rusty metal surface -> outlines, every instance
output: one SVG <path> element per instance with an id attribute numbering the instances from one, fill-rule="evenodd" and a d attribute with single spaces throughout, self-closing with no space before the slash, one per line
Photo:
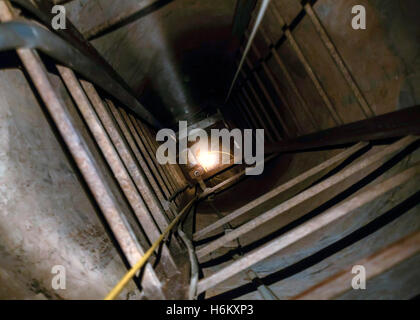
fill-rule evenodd
<path id="1" fill-rule="evenodd" d="M 232 263 L 210 276 L 199 281 L 197 292 L 203 292 L 243 270 L 272 255 L 282 249 L 304 238 L 318 230 L 333 223 L 349 214 L 353 213 L 387 192 L 394 189 L 399 186 L 407 183 L 412 179 L 420 174 L 420 166 L 418 165 L 395 175 L 382 183 L 370 187 L 362 194 L 354 196 L 349 199 L 342 202 L 336 206 L 296 228 L 275 239 L 246 255 L 242 258 Z"/>
<path id="2" fill-rule="evenodd" d="M 133 135 L 134 129 L 131 125 L 131 123 L 126 123 L 123 119 L 121 114 L 116 106 L 109 100 L 107 100 L 107 104 L 108 104 L 113 115 L 117 123 L 125 137 L 138 163 L 146 175 L 147 181 L 146 186 L 149 182 L 161 204 L 161 208 L 164 208 L 166 213 L 170 215 L 171 218 L 173 218 L 173 213 L 167 208 L 166 201 L 158 184 L 155 177 L 154 177 L 145 161 L 144 156 L 140 151 L 136 143 Z M 166 221 L 160 223 L 166 224 Z"/>
<path id="3" fill-rule="evenodd" d="M 256 228 L 273 219 L 281 214 L 285 215 L 288 210 L 299 210 L 299 217 L 316 208 L 326 201 L 332 198 L 367 175 L 372 172 L 386 162 L 391 157 L 417 140 L 419 137 L 407 137 L 397 142 L 380 152 L 358 162 L 339 172 L 327 179 L 313 186 L 251 220 L 240 226 L 231 232 L 213 241 L 201 248 L 197 250 L 197 255 L 200 259 L 224 244 L 233 240 L 251 231 L 255 231 Z M 282 226 L 276 224 L 277 229 Z M 294 219 L 298 218 L 295 215 Z"/>
<path id="4" fill-rule="evenodd" d="M 223 112 L 229 124 L 266 129 L 268 140 L 278 140 L 277 129 L 281 126 L 288 129 L 289 136 L 302 136 L 296 140 L 277 144 L 275 150 L 299 150 L 306 141 L 304 149 L 345 141 L 354 142 L 373 135 L 352 137 L 348 134 L 338 135 L 336 131 L 328 131 L 329 136 L 304 136 L 316 130 L 326 129 L 339 124 L 346 124 L 418 104 L 419 65 L 418 22 L 416 0 L 408 0 L 401 3 L 391 0 L 361 0 L 357 3 L 367 7 L 368 30 L 356 31 L 351 29 L 351 2 L 344 0 L 320 0 L 309 3 L 296 0 L 273 0 L 263 20 L 247 59 L 247 72 L 241 74 L 243 85 L 233 92 L 230 112 Z M 100 36 L 92 42 L 124 77 L 142 100 L 155 108 L 154 114 L 163 115 L 169 127 L 179 119 L 199 121 L 207 111 L 215 108 L 219 93 L 223 92 L 224 79 L 229 79 L 235 50 L 240 47 L 240 40 L 230 38 L 231 11 L 234 1 L 195 1 L 191 0 L 151 2 L 93 0 L 86 3 L 80 0 L 73 0 L 67 7 L 79 26 L 91 36 Z M 142 182 L 149 180 L 148 190 L 157 195 L 146 200 L 141 193 L 144 209 L 152 211 L 154 220 L 167 201 L 184 184 L 177 167 L 161 166 L 155 161 L 156 144 L 153 131 L 119 108 L 110 107 L 115 123 L 131 158 L 143 179 L 136 182 L 126 158 L 121 160 L 138 191 Z M 312 253 L 389 209 L 417 190 L 418 184 L 412 179 L 396 188 L 387 185 L 390 189 L 325 229 L 325 235 L 320 231 L 311 233 L 308 238 L 290 245 L 258 263 L 256 270 L 258 277 L 276 272 L 306 255 Z M 412 210 L 412 216 L 397 218 L 395 231 L 388 225 L 368 241 L 361 241 L 313 266 L 278 282 L 269 277 L 273 290 L 280 298 L 291 297 L 326 279 L 353 261 L 352 257 L 363 258 L 362 252 L 371 253 L 392 238 L 396 240 L 418 225 L 418 210 Z M 244 234 L 237 234 L 250 249 L 257 246 L 264 235 L 283 235 L 276 230 L 294 222 L 304 213 L 316 207 L 376 168 L 379 162 L 355 172 L 353 177 L 321 190 L 318 199 L 310 198 L 305 204 L 271 220 L 247 231 L 239 224 L 264 214 L 269 206 L 277 207 L 286 195 L 281 194 L 235 221 Z M 277 162 L 276 175 L 270 175 L 270 169 L 259 179 L 247 179 L 239 184 L 242 188 L 227 189 L 220 202 L 225 209 L 242 207 L 246 200 L 235 207 L 243 197 L 253 199 L 274 187 L 309 170 L 307 159 L 294 166 Z M 416 275 L 407 268 L 418 265 L 418 260 L 409 259 L 374 279 L 377 288 L 359 297 L 376 297 L 385 292 L 387 281 L 391 288 L 402 288 L 401 297 L 409 297 L 414 287 L 406 283 L 398 287 L 395 279 L 407 282 Z M 128 231 L 134 216 L 119 189 L 108 186 L 107 194 L 119 193 L 113 199 L 122 209 L 118 217 L 128 220 Z M 241 175 L 233 173 L 206 181 L 211 190 L 222 189 Z M 313 164 L 319 164 L 335 150 L 299 155 L 281 154 L 292 161 L 313 156 Z M 130 241 L 137 240 L 144 249 L 148 242 L 137 233 L 142 230 L 133 228 Z M 368 185 L 349 200 L 356 202 L 372 191 L 373 185 Z M 234 272 L 232 265 L 213 268 L 214 276 L 226 277 L 223 271 Z M 233 289 L 244 282 L 230 280 L 214 292 Z M 417 132 L 419 116 L 415 114 L 407 118 L 414 129 L 400 134 Z M 373 147 L 361 161 L 373 159 L 375 153 L 385 155 L 380 147 Z M 103 161 L 96 161 L 97 171 L 110 171 Z M 101 183 L 106 187 L 112 175 L 103 172 Z M 378 178 L 379 188 L 384 186 L 384 177 L 389 178 L 388 172 Z M 176 199 L 180 203 L 190 196 L 188 191 Z M 69 33 L 81 44 L 83 40 L 73 30 Z M 394 114 L 388 132 L 396 131 Z M 357 298 L 355 294 L 347 293 L 343 297 Z M 224 252 L 217 249 L 212 258 Z M 237 119 L 238 113 L 244 113 L 243 119 Z M 404 276 L 395 275 L 405 269 Z M 359 128 L 366 129 L 365 125 L 359 123 Z M 35 0 L 40 4 L 49 1 Z M 256 297 L 254 292 L 247 297 Z M 268 143 L 266 151 L 271 151 Z"/>
<path id="5" fill-rule="evenodd" d="M 310 122 L 315 130 L 319 128 L 318 124 L 314 121 L 313 117 L 310 112 L 307 104 L 302 95 L 302 94 L 297 88 L 296 84 L 292 78 L 286 67 L 284 63 L 281 59 L 279 55 L 276 50 L 272 49 L 271 51 L 276 62 L 280 67 L 293 91 L 295 94 L 304 111 L 306 116 L 310 121 Z M 270 78 L 270 82 L 275 82 L 274 78 Z M 274 84 L 272 85 L 276 88 L 278 88 L 278 85 Z M 298 118 L 295 114 L 296 121 L 298 124 L 297 118 Z M 281 91 L 278 89 L 276 89 L 276 91 Z M 266 69 L 268 69 L 267 66 Z"/>
<path id="6" fill-rule="evenodd" d="M 388 247 L 383 249 L 364 259 L 354 262 L 354 265 L 360 265 L 369 271 L 365 280 L 369 280 L 384 273 L 398 264 L 417 254 L 420 250 L 420 232 L 415 232 L 393 244 Z M 321 300 L 332 299 L 352 289 L 351 285 L 353 276 L 350 268 L 339 273 L 294 297 L 293 299 L 304 300 Z"/>
<path id="7" fill-rule="evenodd" d="M 276 106 L 269 94 L 263 83 L 258 75 L 257 70 L 253 69 L 252 62 L 248 58 L 247 64 L 250 70 L 250 74 L 249 78 L 246 78 L 245 81 L 249 81 L 251 76 L 254 76 L 256 78 L 257 82 L 268 102 L 272 111 L 285 130 L 287 130 L 288 135 L 297 135 L 299 132 L 294 128 L 290 131 L 291 122 L 286 125 L 284 120 L 280 113 L 280 107 Z M 288 112 L 293 119 L 294 124 L 299 128 L 299 123 L 294 112 L 289 104 L 286 100 L 277 83 L 273 74 L 266 64 L 264 60 L 261 60 L 261 64 L 264 71 L 268 79 L 270 84 L 274 87 L 275 92 L 280 99 L 283 105 L 282 105 Z M 254 43 L 251 48 L 257 59 L 259 61 L 262 57 L 256 45 Z M 263 27 L 260 27 L 260 33 L 264 35 L 264 31 Z M 249 33 L 245 31 L 245 36 L 248 37 Z"/>
<path id="8" fill-rule="evenodd" d="M 77 102 L 78 106 L 101 149 L 130 204 L 144 231 L 151 243 L 155 242 L 159 237 L 161 232 L 151 214 L 154 214 L 155 219 L 161 223 L 167 223 L 164 219 L 163 213 L 158 206 L 155 196 L 144 182 L 144 176 L 141 176 L 139 169 L 135 164 L 131 154 L 121 134 L 118 130 L 109 110 L 107 110 L 104 103 L 97 93 L 93 85 L 83 80 L 79 85 L 74 75 L 63 74 L 63 70 L 60 71 L 74 97 Z M 163 263 L 165 264 L 165 272 L 170 276 L 177 272 L 177 267 L 173 258 L 166 244 L 162 244 Z M 95 115 L 94 110 L 98 113 L 99 118 Z M 146 204 L 150 205 L 151 213 Z M 82 92 L 82 86 L 86 94 Z M 138 180 L 142 177 L 142 181 Z"/>
<path id="9" fill-rule="evenodd" d="M 274 112 L 280 121 L 281 127 L 282 128 L 278 128 L 273 121 L 272 116 L 268 113 L 268 109 L 259 96 L 253 86 L 252 82 L 248 82 L 248 86 L 258 106 L 260 111 L 261 111 L 265 118 L 265 123 L 268 123 L 270 126 L 270 133 L 272 133 L 277 141 L 282 140 L 282 135 L 284 131 L 288 137 L 289 134 L 289 128 L 280 116 L 274 111 Z M 265 96 L 267 93 L 257 73 L 254 73 L 253 75 L 258 85 L 263 92 Z M 250 69 L 252 65 L 249 60 L 250 59 L 246 59 L 247 65 Z M 268 103 L 270 107 L 273 108 L 273 104 Z M 276 110 L 276 106 L 275 105 L 273 110 Z"/>
<path id="10" fill-rule="evenodd" d="M 27 21 L 9 21 L 0 25 L 0 50 L 3 51 L 19 48 L 28 48 L 37 49 L 57 60 L 61 63 L 70 67 L 92 81 L 122 102 L 130 109 L 138 115 L 155 126 L 161 127 L 159 123 L 139 102 L 133 95 L 129 92 L 109 73 L 102 68 L 98 68 L 98 64 L 88 56 L 85 55 L 77 49 L 53 33 L 34 23 Z"/>
<path id="11" fill-rule="evenodd" d="M 285 76 L 288 83 L 291 87 L 299 102 L 306 116 L 310 121 L 314 129 L 319 129 L 310 112 L 308 106 L 297 87 L 295 82 L 292 78 L 286 66 L 276 50 L 273 47 L 270 51 L 274 58 L 274 59 L 281 69 L 281 70 Z M 280 89 L 279 85 L 267 64 L 263 59 L 261 63 L 269 81 L 274 88 L 276 92 L 280 98 L 284 106 L 288 106 L 289 113 L 291 114 L 297 127 L 301 127 L 298 117 L 296 107 L 292 112 L 290 105 L 286 100 L 284 95 Z M 266 45 L 270 46 L 271 44 L 266 34 L 265 30 L 262 26 L 260 30 L 262 37 L 266 40 Z M 254 51 L 258 60 L 263 58 L 256 45 L 253 45 Z M 305 132 L 303 129 L 301 132 Z"/>
<path id="12" fill-rule="evenodd" d="M 254 39 L 258 31 L 258 29 L 263 19 L 271 0 L 261 0 L 259 7 L 255 6 L 254 10 L 258 10 L 255 16 L 250 33 L 245 46 L 243 50 L 241 58 L 240 58 L 238 66 L 231 83 L 226 97 L 225 101 L 226 103 L 229 99 L 233 89 L 236 83 L 236 81 L 247 58 L 248 53 L 251 48 Z"/>
<path id="13" fill-rule="evenodd" d="M 294 134 L 291 132 L 296 132 L 297 130 L 293 127 L 291 130 L 292 124 L 293 123 L 286 123 L 283 118 L 280 114 L 278 110 L 278 107 L 276 106 L 267 90 L 258 73 L 254 73 L 253 75 L 269 106 L 270 106 L 271 110 L 281 125 L 281 130 L 278 128 L 276 128 L 277 132 L 279 129 L 281 132 L 281 136 L 280 137 L 277 133 L 276 136 L 278 139 L 282 140 L 287 137 L 289 137 Z M 267 104 L 263 103 L 261 105 L 265 106 Z M 271 115 L 267 115 L 269 116 L 271 120 Z M 250 66 L 250 63 L 247 64 Z"/>
<path id="14" fill-rule="evenodd" d="M 100 220 L 96 209 L 80 182 L 78 174 L 61 145 L 57 140 L 54 129 L 45 117 L 44 110 L 35 97 L 22 71 L 14 68 L 0 71 L 0 241 L 0 299 L 102 299 L 124 273 L 126 268 Z M 51 286 L 52 277 L 51 270 L 56 265 L 62 265 L 67 271 L 66 276 L 67 290 L 54 290 Z M 131 284 L 129 290 L 123 295 L 127 298 L 140 298 L 135 285 Z"/>
<path id="15" fill-rule="evenodd" d="M 289 134 L 295 135 L 299 135 L 299 133 L 303 131 L 302 128 L 299 128 L 299 123 L 295 114 L 296 113 L 290 110 L 293 109 L 289 106 L 283 94 L 276 83 L 274 76 L 270 70 L 267 66 L 265 62 L 262 62 L 262 66 L 265 73 L 269 81 L 273 86 L 278 96 L 284 105 L 287 109 L 292 118 L 295 125 L 300 130 L 293 129 L 295 130 L 288 130 Z M 255 76 L 260 86 L 276 117 L 283 126 L 284 127 L 288 127 L 283 123 L 285 122 L 279 112 L 279 108 L 275 104 L 268 91 L 264 86 L 262 81 L 256 74 Z M 259 54 L 255 46 L 253 46 L 254 51 L 259 57 Z M 292 126 L 291 122 L 288 126 Z"/>
<path id="16" fill-rule="evenodd" d="M 327 172 L 327 170 L 331 170 L 353 154 L 359 151 L 363 148 L 367 146 L 367 143 L 360 143 L 352 147 L 311 169 L 283 184 L 273 189 L 269 192 L 258 198 L 235 210 L 225 217 L 203 229 L 197 231 L 194 235 L 194 240 L 198 240 L 203 238 L 203 236 L 215 229 L 220 228 L 222 225 L 235 219 L 246 213 L 252 209 L 272 198 L 278 197 L 282 193 L 288 190 L 296 187 L 296 186 L 305 182 L 304 184 L 300 186 L 298 190 L 300 191 L 304 189 L 314 182 L 314 181 Z"/>
<path id="17" fill-rule="evenodd" d="M 417 183 L 413 180 L 409 184 L 377 199 L 375 202 L 361 210 L 355 215 L 286 249 L 279 252 L 272 257 L 253 267 L 266 284 L 282 299 L 290 299 L 310 288 L 328 279 L 332 276 L 353 265 L 357 261 L 370 256 L 409 235 L 420 230 L 420 207 L 414 197 L 403 202 L 403 206 L 398 205 L 399 209 L 395 208 L 395 199 L 405 198 L 407 193 L 411 194 L 410 189 Z M 419 272 L 415 271 L 418 267 L 418 260 L 409 259 L 381 275 L 368 281 L 366 290 L 352 290 L 336 298 L 355 299 L 410 299 L 418 294 L 418 286 Z M 388 173 L 387 177 L 418 161 L 418 151 L 417 156 L 413 155 L 401 163 L 395 169 Z M 331 236 L 336 240 L 330 248 L 334 248 L 328 258 L 322 255 L 324 245 L 323 238 Z M 253 299 L 258 294 L 247 289 L 247 293 L 236 292 L 228 298 L 245 299 Z M 343 231 L 356 225 L 362 227 L 337 241 Z M 303 268 L 292 268 L 301 262 L 303 257 L 311 257 L 303 260 L 310 262 Z M 366 219 L 373 222 L 365 224 Z"/>
<path id="18" fill-rule="evenodd" d="M 174 184 L 169 174 L 161 164 L 157 161 L 156 154 L 153 150 L 153 145 L 150 134 L 146 130 L 146 128 L 143 123 L 135 119 L 130 115 L 131 118 L 139 132 L 139 136 L 143 141 L 150 158 L 156 167 L 161 176 L 169 189 L 171 194 L 175 193 L 177 189 Z"/>
<path id="19" fill-rule="evenodd" d="M 127 0 L 117 2 L 112 0 L 101 0 L 89 1 L 85 3 L 77 0 L 66 1 L 71 3 L 65 6 L 69 13 L 70 18 L 78 27 L 85 38 L 91 40 L 102 36 L 125 26 L 162 7 L 171 2 L 171 0 L 158 1 L 156 0 L 145 0 L 141 1 Z M 93 14 L 96 19 L 91 19 Z"/>
<path id="20" fill-rule="evenodd" d="M 134 265 L 144 252 L 138 241 L 134 238 L 129 228 L 125 219 L 121 214 L 121 208 L 118 208 L 113 195 L 109 192 L 106 184 L 104 184 L 103 179 L 94 160 L 91 156 L 86 146 L 71 122 L 67 117 L 67 112 L 57 96 L 49 81 L 41 62 L 34 51 L 19 48 L 18 53 L 20 57 L 45 103 L 49 111 L 72 154 L 102 211 L 107 219 L 109 224 L 120 244 L 130 263 Z M 162 296 L 160 292 L 160 282 L 154 272 L 150 265 L 147 265 L 144 277 L 144 286 L 150 296 Z"/>
<path id="21" fill-rule="evenodd" d="M 265 153 L 278 152 L 290 152 L 303 151 L 318 148 L 323 148 L 342 145 L 359 141 L 371 141 L 402 137 L 406 135 L 420 135 L 420 106 L 415 106 L 397 111 L 337 127 L 311 134 L 301 136 L 297 138 L 276 143 L 267 143 L 265 149 Z"/>
<path id="22" fill-rule="evenodd" d="M 409 101 L 419 101 L 418 96 L 413 88 L 418 87 L 419 69 L 415 57 L 419 49 L 414 38 L 418 35 L 418 20 L 414 12 L 418 11 L 418 3 L 410 0 L 400 6 L 395 2 L 362 1 L 361 5 L 366 6 L 370 25 L 365 33 L 351 29 L 351 3 L 345 1 L 317 0 L 311 8 L 308 3 L 304 7 L 296 0 L 278 0 L 271 5 L 261 26 L 259 34 L 254 43 L 261 56 L 257 54 L 253 62 L 256 71 L 261 65 L 268 65 L 276 76 L 274 85 L 290 89 L 294 96 L 286 92 L 287 99 L 296 110 L 300 126 L 315 124 L 319 128 L 327 128 L 333 126 L 331 117 L 323 108 L 329 106 L 330 111 L 336 114 L 336 120 L 340 118 L 346 123 L 361 120 L 367 116 L 382 114 L 396 110 L 396 100 L 400 108 L 410 106 Z M 309 81 L 311 73 L 319 78 L 319 84 Z M 281 28 L 285 24 L 291 28 L 285 34 Z M 309 113 L 307 109 L 305 100 L 311 102 Z M 283 63 L 276 65 L 280 56 Z M 288 74 L 284 74 L 284 66 L 288 69 Z M 308 64 L 312 68 L 312 72 L 307 68 Z M 280 109 L 286 108 L 284 102 Z M 306 95 L 303 101 L 301 94 Z M 308 127 L 306 133 L 312 131 Z M 320 100 L 320 94 L 325 98 Z M 317 91 L 315 87 L 323 89 Z M 308 61 L 303 61 L 302 56 Z"/>
<path id="23" fill-rule="evenodd" d="M 145 147 L 145 151 L 148 155 L 151 165 L 155 167 L 157 174 L 162 178 L 163 182 L 168 190 L 169 195 L 168 196 L 168 200 L 171 195 L 175 193 L 176 189 L 169 177 L 167 173 L 164 169 L 158 162 L 156 158 L 156 154 L 153 150 L 148 134 L 144 130 L 144 124 L 143 124 L 131 115 L 127 114 L 137 131 L 139 135 L 139 137 L 142 141 Z"/>
<path id="24" fill-rule="evenodd" d="M 273 11 L 276 16 L 281 27 L 284 31 L 285 35 L 294 51 L 304 67 L 312 81 L 318 92 L 322 98 L 330 113 L 332 117 L 337 125 L 343 124 L 343 121 L 337 111 L 320 81 L 319 78 L 313 69 L 303 52 L 289 28 L 286 24 L 283 18 L 277 10 L 273 8 Z"/>
<path id="25" fill-rule="evenodd" d="M 360 89 L 350 73 L 342 58 L 331 40 L 326 32 L 325 28 L 322 25 L 317 15 L 313 9 L 310 3 L 305 3 L 304 8 L 311 19 L 316 29 L 319 34 L 322 41 L 326 47 L 329 51 L 331 56 L 334 60 L 354 94 L 357 99 L 359 104 L 367 118 L 374 116 L 374 114 L 371 108 L 367 102 Z"/>
<path id="26" fill-rule="evenodd" d="M 180 189 L 184 187 L 181 183 L 176 172 L 175 173 L 174 168 L 172 165 L 168 164 L 164 164 L 156 163 L 161 166 L 171 183 L 175 188 L 175 193 Z M 143 128 L 144 132 L 147 136 L 147 137 L 151 151 L 155 156 L 154 157 L 156 160 L 156 155 L 158 146 L 155 137 L 157 136 L 144 124 L 143 123 Z"/>
<path id="27" fill-rule="evenodd" d="M 177 183 L 179 183 L 179 182 L 168 164 L 163 165 L 158 162 L 156 157 L 157 147 L 155 136 L 149 128 L 143 123 L 139 123 L 140 126 L 146 138 L 151 154 L 154 155 L 153 158 L 154 159 L 157 166 L 160 167 L 163 173 L 167 178 L 173 189 L 174 187 L 173 193 L 176 193 L 177 190 L 184 187 Z"/>
<path id="28" fill-rule="evenodd" d="M 169 198 L 170 194 L 160 175 L 154 165 L 145 147 L 143 142 L 134 126 L 132 121 L 129 116 L 125 111 L 126 110 L 119 109 L 119 112 L 122 116 L 122 118 L 128 126 L 131 132 L 134 137 L 137 144 L 140 149 L 141 154 L 144 158 L 145 156 L 146 161 L 154 176 L 157 180 L 159 185 L 162 189 L 167 199 Z"/>
<path id="29" fill-rule="evenodd" d="M 92 193 L 105 216 L 114 234 L 129 262 L 133 265 L 141 257 L 144 252 L 142 247 L 130 226 L 126 216 L 105 182 L 104 177 L 99 168 L 86 143 L 78 131 L 69 115 L 67 108 L 59 97 L 50 80 L 44 66 L 35 50 L 27 49 L 16 49 L 19 56 L 48 110 L 57 127 L 87 183 Z M 158 297 L 163 297 L 160 287 L 160 282 L 149 263 L 148 263 L 142 282 L 148 295 Z M 3 1 L 0 4 L 0 19 L 2 22 L 11 20 L 15 17 L 10 3 Z"/>
<path id="30" fill-rule="evenodd" d="M 151 218 L 144 222 L 143 228 L 155 229 L 157 235 L 159 231 L 155 223 L 157 223 L 162 230 L 167 227 L 167 222 L 164 218 L 162 210 L 144 175 L 134 160 L 134 156 L 123 137 L 122 132 L 118 130 L 116 123 L 112 117 L 111 112 L 100 97 L 92 84 L 82 80 L 81 84 L 86 94 L 86 98 L 89 98 L 90 103 L 85 105 L 85 108 L 90 106 L 91 111 L 95 110 L 98 117 L 97 124 L 102 123 L 103 129 L 96 137 L 96 140 L 103 139 L 108 135 L 110 139 L 106 145 L 110 148 L 114 148 L 118 152 L 113 155 L 119 155 L 122 161 L 118 166 L 119 170 L 115 170 L 114 174 L 122 179 L 122 189 L 126 185 L 130 185 L 130 192 L 135 194 L 135 203 L 134 208 L 142 208 L 143 213 L 137 213 L 138 217 L 149 216 L 149 213 L 145 205 L 146 203 L 151 211 L 156 222 L 152 222 Z M 116 171 L 124 170 L 125 173 L 120 176 Z M 72 76 L 72 80 L 77 84 L 77 79 Z M 127 172 L 122 164 L 124 164 Z M 79 84 L 79 89 L 82 92 Z"/>

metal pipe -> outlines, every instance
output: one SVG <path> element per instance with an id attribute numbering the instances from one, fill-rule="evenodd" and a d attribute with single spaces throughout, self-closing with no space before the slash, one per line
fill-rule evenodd
<path id="1" fill-rule="evenodd" d="M 316 89 L 323 101 L 335 123 L 339 125 L 344 123 L 331 101 L 321 83 L 309 62 L 300 47 L 292 33 L 290 29 L 280 14 L 274 6 L 273 12 L 276 16 L 280 24 L 281 28 L 283 28 L 285 37 L 289 41 L 292 48 L 296 54 L 299 60 L 305 69 Z M 271 51 L 271 53 L 275 51 L 274 47 Z M 262 58 L 261 61 L 265 61 Z"/>
<path id="2" fill-rule="evenodd" d="M 27 21 L 8 21 L 0 25 L 0 51 L 10 50 L 20 48 L 37 49 L 80 74 L 100 87 L 118 100 L 140 117 L 155 127 L 161 127 L 160 123 L 145 108 L 125 87 L 115 80 L 113 76 L 100 67 L 92 59 L 52 32 L 34 23 Z"/>
<path id="3" fill-rule="evenodd" d="M 420 134 L 420 105 L 407 108 L 375 117 L 347 124 L 337 127 L 306 135 L 295 138 L 274 143 L 266 143 L 264 151 L 268 153 L 275 152 L 295 152 L 327 147 L 340 146 L 361 141 L 369 141 L 401 137 L 407 135 L 416 135 Z"/>
<path id="4" fill-rule="evenodd" d="M 52 8 L 54 4 L 48 0 L 38 0 L 34 1 L 22 0 L 11 0 L 12 3 L 29 12 L 41 22 L 46 27 L 52 32 L 65 40 L 93 61 L 101 68 L 105 70 L 111 77 L 133 96 L 135 96 L 128 84 L 124 80 L 98 52 L 94 46 L 88 41 L 82 35 L 69 19 L 66 19 L 66 29 L 64 30 L 59 29 L 57 30 L 53 29 L 51 25 L 51 21 L 53 17 Z"/>
<path id="5" fill-rule="evenodd" d="M 152 242 L 158 238 L 160 232 L 149 212 L 147 207 L 129 173 L 129 169 L 136 179 L 141 179 L 138 169 L 135 172 L 135 166 L 132 162 L 127 148 L 123 142 L 113 123 L 112 123 L 102 101 L 91 84 L 84 81 L 80 84 L 73 71 L 63 66 L 57 66 L 58 70 L 83 117 L 93 135 L 113 173 L 121 187 L 148 238 Z M 168 249 L 165 244 L 162 250 L 162 254 L 166 262 L 170 263 L 172 267 L 176 270 L 176 265 Z M 145 195 L 146 184 L 137 183 Z"/>
<path id="6" fill-rule="evenodd" d="M 162 207 L 170 218 L 173 218 L 174 216 L 168 205 L 156 180 L 156 179 L 151 172 L 144 158 L 144 155 L 140 152 L 138 147 L 131 132 L 133 128 L 129 128 L 122 118 L 122 117 L 117 107 L 109 100 L 105 100 L 110 107 L 110 109 L 118 125 L 125 137 L 133 153 L 135 158 L 138 162 L 140 166 L 143 170 L 145 174 L 147 179 L 161 204 Z"/>
<path id="7" fill-rule="evenodd" d="M 159 185 L 161 186 L 162 190 L 165 195 L 166 199 L 168 199 L 170 195 L 170 193 L 162 179 L 156 169 L 152 160 L 151 160 L 149 155 L 144 145 L 144 144 L 137 131 L 131 120 L 126 112 L 126 111 L 121 108 L 118 108 L 118 110 L 121 115 L 123 120 L 127 125 L 129 129 L 134 137 L 138 147 L 140 148 L 140 153 L 142 154 L 146 161 L 154 176 L 157 180 Z M 140 161 L 140 158 L 137 159 Z"/>
<path id="8" fill-rule="evenodd" d="M 248 39 L 246 46 L 235 74 L 226 97 L 225 102 L 226 104 L 229 99 L 233 89 L 236 81 L 239 75 L 248 53 L 255 36 L 263 18 L 269 4 L 271 0 L 263 0 L 261 5 L 255 22 L 250 36 Z"/>
<path id="9" fill-rule="evenodd" d="M 270 48 L 270 52 L 281 69 L 285 76 L 288 83 L 291 87 L 293 91 L 300 103 L 306 116 L 310 121 L 314 129 L 320 130 L 320 128 L 310 112 L 307 104 L 303 98 L 302 95 L 298 89 L 296 84 L 288 70 L 285 64 L 282 60 L 274 47 Z M 261 55 L 255 45 L 253 45 L 254 51 L 259 59 L 268 77 L 270 78 L 274 88 L 285 106 L 288 106 L 285 98 L 273 76 L 271 71 L 267 67 L 266 58 Z M 272 43 L 267 35 L 265 29 L 261 25 L 260 29 L 260 33 L 268 47 L 272 47 Z M 292 108 L 289 106 L 288 109 L 295 121 L 298 126 L 300 125 L 297 120 L 297 116 L 292 112 Z"/>

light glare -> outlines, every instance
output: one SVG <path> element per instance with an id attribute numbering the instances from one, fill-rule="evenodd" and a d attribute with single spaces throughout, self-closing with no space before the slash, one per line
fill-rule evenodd
<path id="1" fill-rule="evenodd" d="M 216 152 L 198 152 L 197 157 L 196 157 L 201 166 L 207 171 L 217 165 L 218 161 L 218 153 Z"/>

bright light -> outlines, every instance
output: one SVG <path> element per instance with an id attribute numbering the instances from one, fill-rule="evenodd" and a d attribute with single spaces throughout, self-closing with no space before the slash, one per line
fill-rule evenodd
<path id="1" fill-rule="evenodd" d="M 201 152 L 199 151 L 196 158 L 199 163 L 204 169 L 206 171 L 207 171 L 217 165 L 219 161 L 219 156 L 218 152 Z"/>

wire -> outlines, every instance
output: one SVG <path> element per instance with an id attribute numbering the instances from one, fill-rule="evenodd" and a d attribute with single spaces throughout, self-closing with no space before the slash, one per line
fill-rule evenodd
<path id="1" fill-rule="evenodd" d="M 104 300 L 112 300 L 116 298 L 121 292 L 127 284 L 135 275 L 145 264 L 150 257 L 154 251 L 159 245 L 165 237 L 177 223 L 181 218 L 189 209 L 194 203 L 197 199 L 196 195 L 181 211 L 165 230 L 144 255 L 122 278 L 119 282 L 107 295 Z"/>
<path id="2" fill-rule="evenodd" d="M 178 233 L 183 241 L 187 248 L 190 261 L 190 282 L 188 294 L 188 300 L 192 300 L 196 299 L 197 295 L 197 287 L 199 275 L 199 266 L 192 241 L 189 239 L 182 229 L 182 222 L 180 222 L 178 226 Z M 184 217 L 184 221 L 185 220 L 188 215 Z"/>

